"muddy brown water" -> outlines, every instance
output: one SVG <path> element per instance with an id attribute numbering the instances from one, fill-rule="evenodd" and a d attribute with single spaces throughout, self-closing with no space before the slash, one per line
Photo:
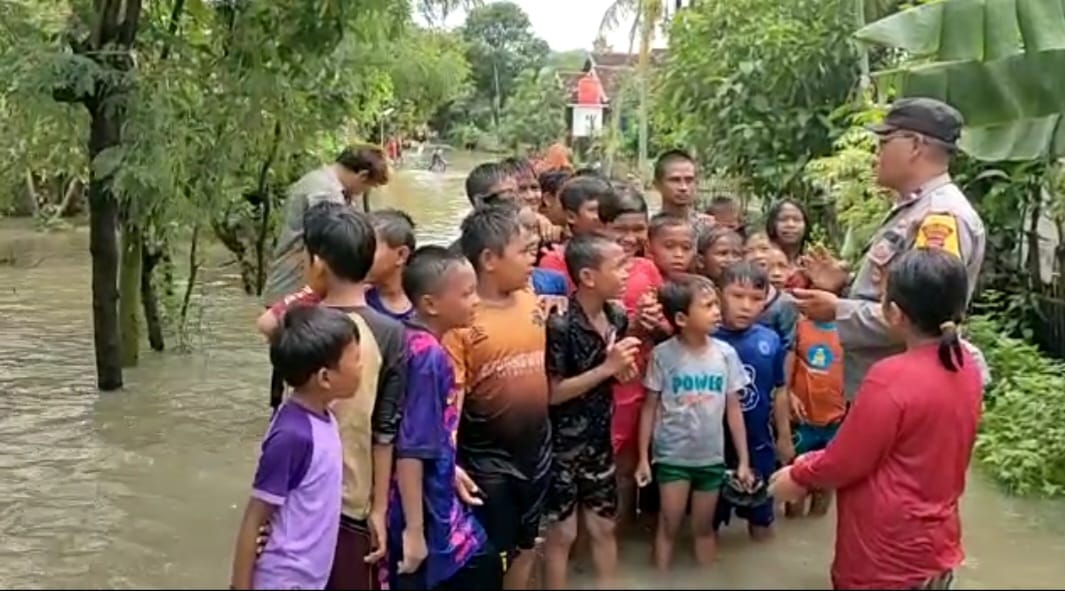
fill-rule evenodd
<path id="1" fill-rule="evenodd" d="M 8 221 L 0 225 L 0 260 L 15 260 L 0 266 L 0 588 L 223 588 L 228 584 L 235 531 L 251 480 L 257 448 L 267 420 L 267 357 L 251 326 L 260 306 L 237 289 L 233 267 L 209 268 L 192 353 L 143 353 L 140 367 L 126 372 L 126 389 L 102 395 L 95 390 L 89 293 L 90 275 L 87 234 L 83 229 L 42 236 Z M 958 583 L 963 588 L 1060 588 L 1065 582 L 1065 503 L 1017 499 L 1003 495 L 974 472 L 962 505 L 967 558 Z M 775 540 L 756 546 L 736 527 L 723 534 L 719 559 L 711 570 L 697 573 L 681 546 L 675 573 L 666 579 L 649 568 L 649 540 L 640 536 L 622 541 L 620 583 L 631 588 L 828 588 L 834 520 L 829 518 L 781 521 Z M 422 241 L 446 242 L 454 237 L 466 206 L 461 185 L 471 157 L 459 154 L 452 158 L 458 166 L 443 174 L 404 171 L 374 203 L 402 208 L 414 215 Z M 586 584 L 586 577 L 576 576 L 574 585 Z"/>

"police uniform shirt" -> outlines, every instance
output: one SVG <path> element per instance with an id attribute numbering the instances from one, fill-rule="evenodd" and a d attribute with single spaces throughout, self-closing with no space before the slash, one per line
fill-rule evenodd
<path id="1" fill-rule="evenodd" d="M 845 353 L 845 385 L 848 400 L 852 400 L 863 378 L 874 363 L 903 349 L 888 334 L 881 308 L 883 288 L 887 267 L 896 256 L 911 248 L 941 248 L 962 258 L 968 273 L 968 294 L 972 296 L 984 258 L 986 241 L 985 228 L 979 216 L 966 197 L 947 175 L 943 174 L 925 183 L 910 197 L 895 204 L 869 243 L 858 272 L 851 285 L 847 299 L 841 299 L 837 311 L 837 327 Z"/>

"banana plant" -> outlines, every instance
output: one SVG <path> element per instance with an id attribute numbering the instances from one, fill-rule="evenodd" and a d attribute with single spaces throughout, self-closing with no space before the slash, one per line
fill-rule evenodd
<path id="1" fill-rule="evenodd" d="M 863 42 L 900 51 L 902 60 L 898 67 L 874 74 L 905 96 L 926 96 L 941 99 L 957 108 L 967 120 L 960 147 L 973 157 L 987 161 L 1014 161 L 1065 157 L 1065 9 L 1065 0 L 940 0 L 907 9 L 870 23 L 857 31 L 856 38 Z"/>

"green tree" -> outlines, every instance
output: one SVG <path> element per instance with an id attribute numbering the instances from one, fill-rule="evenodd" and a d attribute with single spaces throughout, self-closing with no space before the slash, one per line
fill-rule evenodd
<path id="1" fill-rule="evenodd" d="M 565 116 L 567 99 L 566 91 L 555 71 L 546 68 L 539 71 L 527 70 L 521 73 L 517 79 L 514 93 L 503 112 L 501 127 L 501 135 L 510 147 L 517 148 L 524 146 L 539 149 L 559 140 L 566 132 Z"/>
<path id="2" fill-rule="evenodd" d="M 846 118 L 860 78 L 859 55 L 851 38 L 857 18 L 855 2 L 836 0 L 737 0 L 730 2 L 699 2 L 675 15 L 670 30 L 670 53 L 659 75 L 654 117 L 664 145 L 684 145 L 697 154 L 709 170 L 742 179 L 751 195 L 770 197 L 786 192 L 802 194 L 802 170 L 810 159 L 829 153 L 838 123 Z"/>
<path id="3" fill-rule="evenodd" d="M 518 75 L 526 69 L 538 69 L 542 67 L 549 52 L 547 43 L 534 35 L 528 15 L 514 2 L 497 2 L 470 10 L 463 30 L 463 36 L 468 45 L 467 58 L 472 70 L 472 77 L 476 99 L 490 106 L 493 126 L 498 129 L 502 111 L 508 99 L 513 95 Z"/>
<path id="4" fill-rule="evenodd" d="M 93 278 L 94 329 L 99 387 L 106 390 L 122 386 L 122 364 L 136 361 L 140 299 L 150 325 L 159 317 L 151 273 L 157 262 L 168 260 L 171 240 L 191 238 L 189 267 L 177 314 L 178 332 L 182 333 L 199 266 L 197 240 L 210 228 L 239 259 L 246 289 L 252 294 L 261 289 L 280 202 L 288 183 L 376 125 L 384 108 L 400 102 L 413 118 L 422 117 L 456 94 L 464 70 L 460 45 L 446 36 L 425 33 L 412 25 L 410 3 L 375 0 L 360 3 L 358 12 L 333 0 L 254 2 L 191 0 L 145 3 L 141 0 L 68 0 L 63 3 L 22 0 L 0 3 L 0 71 L 6 79 L 0 93 L 4 127 L 28 139 L 6 146 L 17 171 L 3 170 L 0 180 L 17 182 L 28 173 L 34 180 L 87 169 Z M 414 90 L 420 60 L 440 76 Z M 153 348 L 162 348 L 161 332 L 149 326 Z M 90 166 L 71 164 L 70 154 L 89 156 Z M 41 138 L 68 151 L 53 154 Z M 380 55 L 384 46 L 405 59 Z M 80 114 L 66 104 L 82 107 Z"/>
<path id="5" fill-rule="evenodd" d="M 450 104 L 467 93 L 470 68 L 465 55 L 465 46 L 461 38 L 451 33 L 412 27 L 409 34 L 394 40 L 381 50 L 381 54 L 389 58 L 385 67 L 389 77 L 392 99 L 399 111 L 394 117 L 398 126 L 405 129 L 410 129 L 427 122 L 440 106 Z"/>

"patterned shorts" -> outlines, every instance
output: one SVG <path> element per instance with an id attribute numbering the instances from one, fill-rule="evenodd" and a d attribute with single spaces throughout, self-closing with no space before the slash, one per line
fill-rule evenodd
<path id="1" fill-rule="evenodd" d="M 547 502 L 547 513 L 550 520 L 561 521 L 571 516 L 578 506 L 591 510 L 601 517 L 612 519 L 617 515 L 617 493 L 616 468 L 611 442 L 608 438 L 604 442 L 584 443 L 571 447 L 555 445 L 551 484 Z"/>

